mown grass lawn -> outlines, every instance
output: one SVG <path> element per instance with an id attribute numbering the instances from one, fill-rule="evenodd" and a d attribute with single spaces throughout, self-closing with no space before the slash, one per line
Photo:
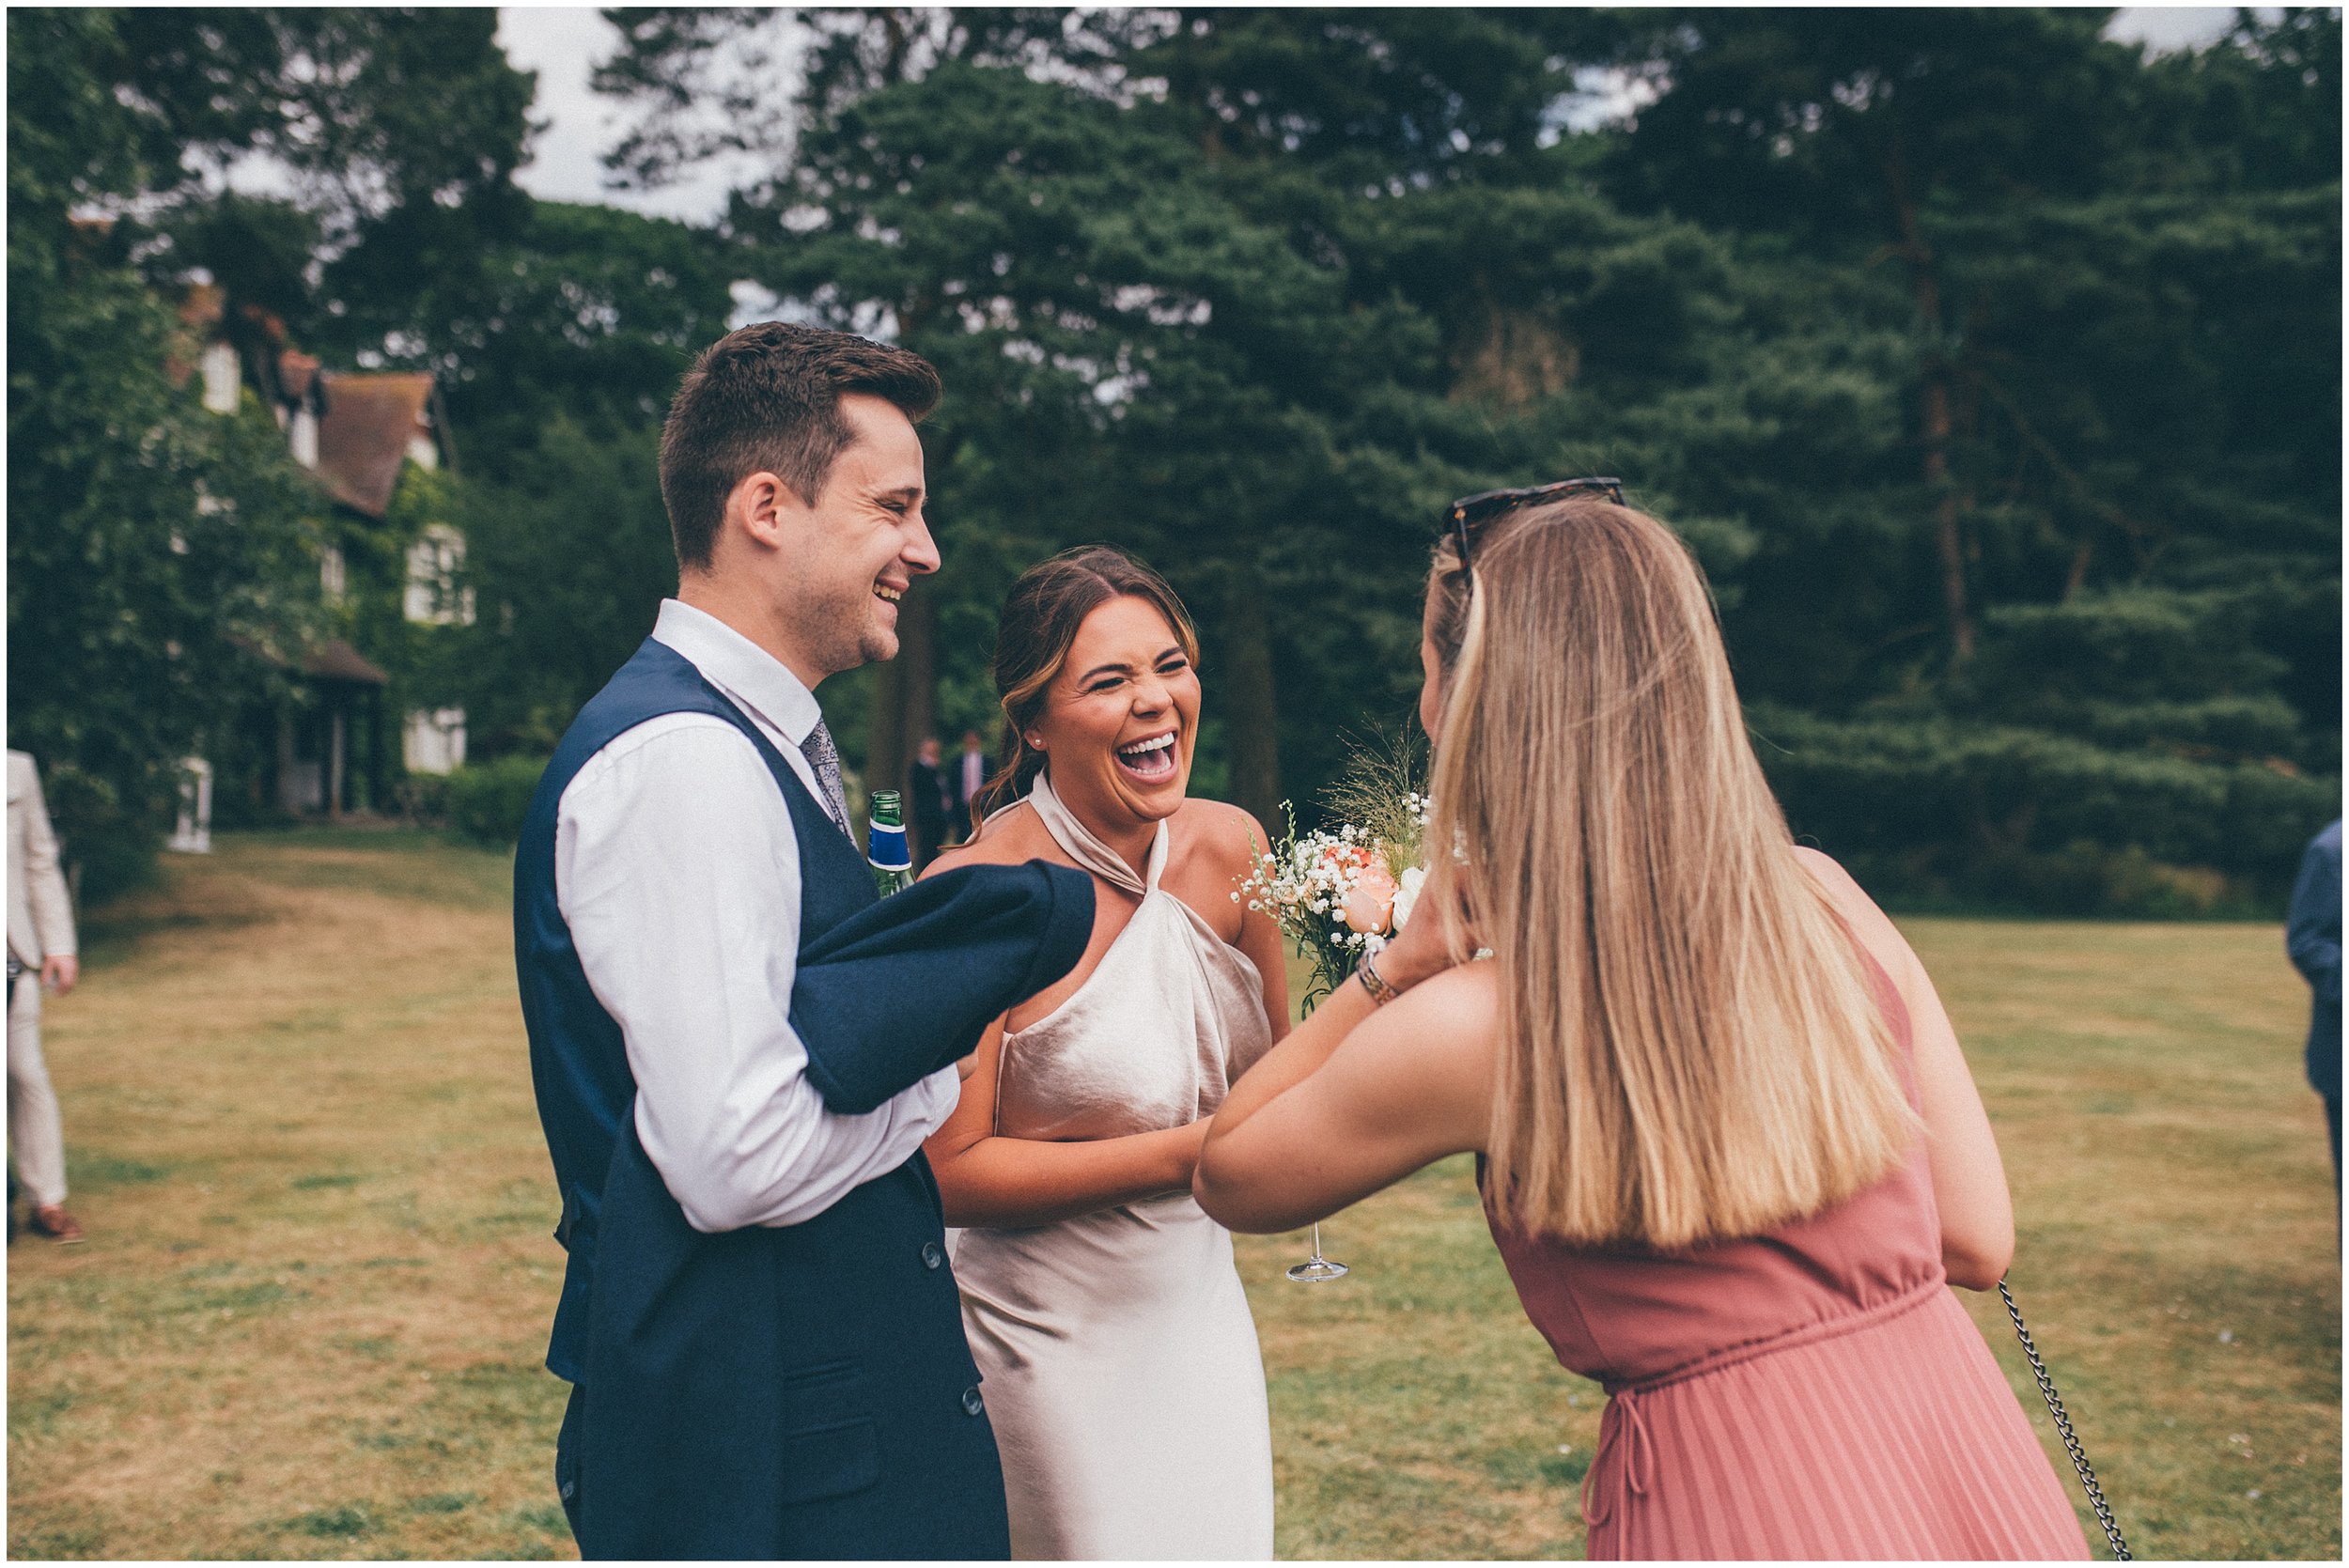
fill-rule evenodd
<path id="1" fill-rule="evenodd" d="M 573 1553 L 547 1477 L 564 1389 L 538 1366 L 559 1274 L 552 1183 L 532 1105 L 509 968 L 505 858 L 404 833 L 317 832 L 226 838 L 210 859 L 173 861 L 165 886 L 92 924 L 85 989 L 52 1006 L 45 1038 L 66 1113 L 75 1207 L 93 1237 L 78 1249 L 22 1238 L 9 1254 L 8 1551 L 21 1557 L 563 1557 Z M 1952 1003 L 1999 1130 L 2023 1221 L 2016 1287 L 2140 1557 L 2338 1558 L 2341 1543 L 2339 1257 L 2321 1118 L 2296 1070 L 2303 997 L 2273 927 L 1915 922 L 1907 925 Z M 1595 1443 L 1600 1396 L 1556 1366 L 1520 1314 L 1487 1241 L 1465 1169 L 1449 1162 L 1326 1226 L 1327 1250 L 1355 1272 L 1317 1288 L 1281 1280 L 1304 1237 L 1241 1239 L 1272 1385 L 1282 1554 L 1288 1557 L 1579 1557 L 1577 1486 Z M 1972 1305 L 2052 1451 L 2055 1443 L 1994 1298 Z"/>

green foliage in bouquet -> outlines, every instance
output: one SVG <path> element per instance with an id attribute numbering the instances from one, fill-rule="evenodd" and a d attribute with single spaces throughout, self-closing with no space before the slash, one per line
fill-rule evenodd
<path id="1" fill-rule="evenodd" d="M 1322 796 L 1333 826 L 1300 833 L 1292 803 L 1282 802 L 1285 829 L 1233 896 L 1271 916 L 1310 965 L 1311 978 L 1302 1004 L 1308 1011 L 1345 981 L 1364 955 L 1377 952 L 1408 917 L 1424 877 L 1423 842 L 1427 812 L 1423 750 L 1407 730 L 1392 735 L 1378 733 L 1353 748 L 1344 770 Z"/>
<path id="2" fill-rule="evenodd" d="M 1333 821 L 1352 824 L 1377 846 L 1379 862 L 1399 885 L 1406 873 L 1425 864 L 1423 842 L 1427 817 L 1428 749 L 1417 727 L 1408 723 L 1393 730 L 1373 729 L 1365 738 L 1349 746 L 1348 759 L 1341 774 L 1320 794 L 1323 806 Z"/>

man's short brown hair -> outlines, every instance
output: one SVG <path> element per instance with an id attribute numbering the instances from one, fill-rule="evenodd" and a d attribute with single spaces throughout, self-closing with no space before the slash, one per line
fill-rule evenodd
<path id="1" fill-rule="evenodd" d="M 835 460 L 853 437 L 838 408 L 844 394 L 881 396 L 917 422 L 934 408 L 942 390 L 937 371 L 917 354 L 849 334 L 783 322 L 763 322 L 732 332 L 704 350 L 674 396 L 664 426 L 660 449 L 660 479 L 680 569 L 708 567 L 727 496 L 749 474 L 772 472 L 809 505 L 817 504 Z"/>

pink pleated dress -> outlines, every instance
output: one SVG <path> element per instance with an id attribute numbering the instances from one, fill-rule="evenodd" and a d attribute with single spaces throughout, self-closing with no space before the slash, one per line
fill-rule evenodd
<path id="1" fill-rule="evenodd" d="M 1588 1249 L 1517 1234 L 1486 1215 L 1526 1313 L 1568 1369 L 1602 1383 L 1610 1396 L 1582 1494 L 1591 1560 L 2080 1560 L 2090 1554 L 2065 1492 L 1979 1331 L 1946 1282 L 1926 1154 L 1921 1140 L 1906 1166 L 1842 1204 L 1756 1237 L 1667 1255 L 1634 1248 Z M 1870 960 L 1875 988 L 1900 1046 L 1906 1078 L 1910 1021 L 1889 978 Z"/>

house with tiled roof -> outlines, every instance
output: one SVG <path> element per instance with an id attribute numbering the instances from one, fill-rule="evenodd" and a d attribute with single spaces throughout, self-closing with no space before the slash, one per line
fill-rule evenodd
<path id="1" fill-rule="evenodd" d="M 309 464 L 336 501 L 374 519 L 384 517 L 406 461 L 429 469 L 440 467 L 438 400 L 433 378 L 428 373 L 323 373 L 326 416 L 319 433 L 317 450 Z"/>
<path id="2" fill-rule="evenodd" d="M 317 477 L 334 521 L 319 561 L 321 593 L 330 606 L 346 607 L 354 590 L 346 543 L 381 540 L 411 468 L 428 474 L 453 471 L 454 450 L 438 390 L 429 373 L 336 371 L 288 345 L 282 322 L 252 306 L 230 313 L 222 290 L 208 283 L 189 289 L 180 315 L 197 347 L 194 365 L 177 368 L 201 376 L 203 406 L 224 415 L 235 412 L 248 390 L 272 411 L 295 459 Z M 461 707 L 418 707 L 401 713 L 395 727 L 384 703 L 395 681 L 382 666 L 391 650 L 369 652 L 337 637 L 303 654 L 299 700 L 275 715 L 274 804 L 288 812 L 332 815 L 388 804 L 396 772 L 447 773 L 465 760 L 465 717 Z M 400 618 L 428 628 L 471 624 L 474 612 L 472 591 L 459 583 L 465 541 L 449 523 L 433 520 L 404 541 L 405 580 L 397 585 Z"/>
<path id="3" fill-rule="evenodd" d="M 446 467 L 455 457 L 437 384 L 428 372 L 325 372 L 325 417 L 319 428 L 314 470 L 336 503 L 361 517 L 380 523 L 388 516 L 402 475 L 410 464 L 429 474 Z M 470 625 L 475 616 L 473 590 L 459 583 L 464 557 L 463 536 L 446 521 L 434 520 L 407 545 L 401 614 L 410 623 L 436 626 Z M 413 709 L 404 717 L 401 743 L 403 766 L 410 772 L 447 773 L 465 761 L 465 716 L 461 708 Z M 338 551 L 331 546 L 324 569 L 335 575 L 334 593 L 341 593 L 345 568 Z"/>

